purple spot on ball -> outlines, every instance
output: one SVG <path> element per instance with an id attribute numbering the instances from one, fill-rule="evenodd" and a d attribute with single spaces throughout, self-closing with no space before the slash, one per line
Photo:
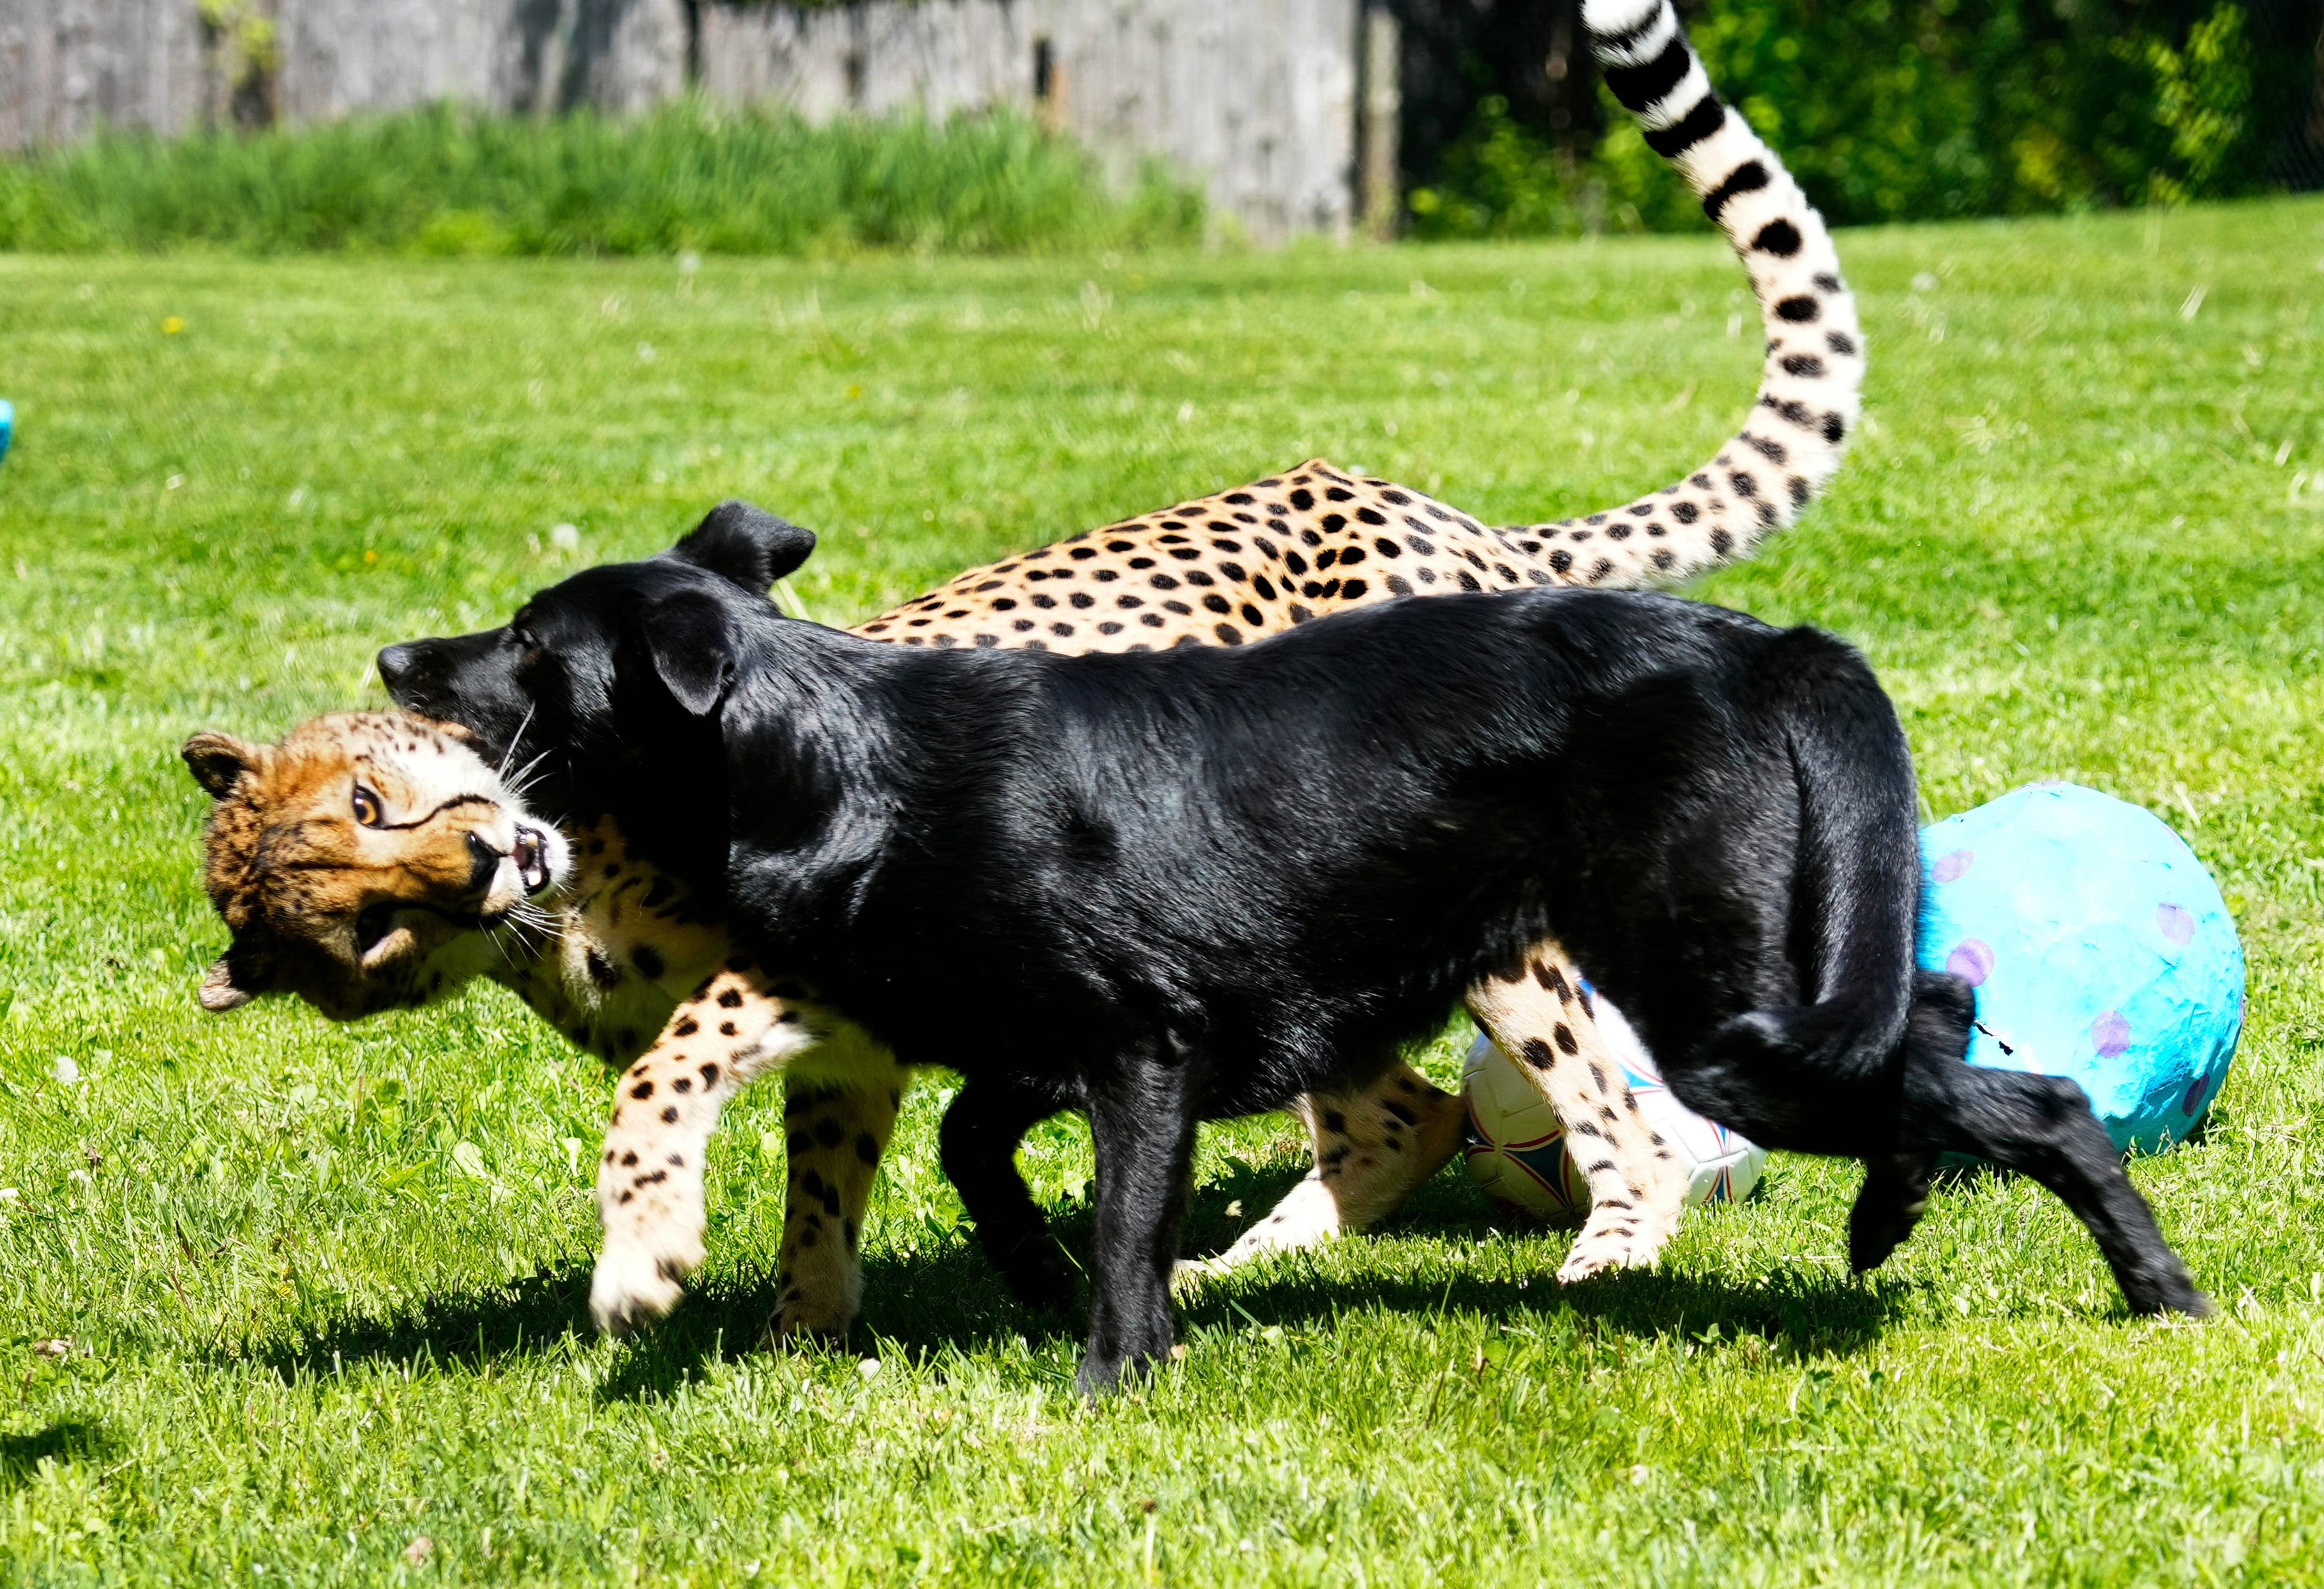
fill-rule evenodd
<path id="1" fill-rule="evenodd" d="M 1945 971 L 1962 978 L 1973 987 L 1983 986 L 1991 973 L 1996 960 L 1989 945 L 1978 939 L 1968 939 L 1956 945 L 1945 961 Z"/>
<path id="2" fill-rule="evenodd" d="M 2158 927 L 2163 936 L 2174 945 L 2184 946 L 2191 941 L 2196 930 L 2196 918 L 2192 913 L 2174 904 L 2165 903 L 2158 906 L 2156 915 Z"/>
<path id="3" fill-rule="evenodd" d="M 1933 882 L 1942 885 L 1956 880 L 1969 871 L 1975 859 L 1975 853 L 1972 850 L 1962 849 L 1950 851 L 1938 858 L 1932 867 Z"/>
<path id="4" fill-rule="evenodd" d="M 2203 1102 L 2209 1085 L 2209 1078 L 2200 1078 L 2190 1085 L 2181 1106 L 2181 1113 L 2191 1117 L 2198 1113 Z"/>
<path id="5" fill-rule="evenodd" d="M 2101 1014 L 2092 1024 L 2090 1030 L 2096 1051 L 2100 1057 L 2111 1059 L 2122 1053 L 2131 1045 L 2131 1036 L 2128 1023 L 2117 1011 L 2109 1010 Z"/>

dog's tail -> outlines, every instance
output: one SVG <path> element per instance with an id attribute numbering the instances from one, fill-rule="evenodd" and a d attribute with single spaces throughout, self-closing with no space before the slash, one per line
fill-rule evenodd
<path id="1" fill-rule="evenodd" d="M 1704 1044 L 1702 1067 L 1681 1094 L 1683 1102 L 1765 1145 L 1825 1153 L 1860 1153 L 1866 1119 L 1895 1116 L 1899 1044 L 1950 1044 L 1954 1060 L 1965 1051 L 1969 1023 L 1950 980 L 1918 978 L 1914 960 L 1921 877 L 1914 779 L 1907 742 L 1892 704 L 1860 654 L 1832 637 L 1803 628 L 1777 636 L 1756 665 L 1761 702 L 1782 735 L 1797 787 L 1795 859 L 1788 926 L 1801 1003 L 1752 1012 L 1727 1022 Z M 1849 1101 L 1841 1095 L 1861 1088 L 1878 1092 Z"/>
<path id="2" fill-rule="evenodd" d="M 1680 1100 L 1766 1146 L 1863 1158 L 1868 1171 L 1850 1220 L 1850 1260 L 1859 1271 L 1877 1265 L 1910 1231 L 1922 1212 L 1939 1153 L 1967 1152 L 2029 1176 L 2061 1198 L 2095 1237 L 2134 1311 L 2206 1314 L 2211 1307 L 2164 1239 L 2080 1087 L 2065 1078 L 1979 1068 L 1965 1062 L 1976 1002 L 1961 978 L 1916 969 L 1914 951 L 1921 885 L 1913 778 L 1902 727 L 1863 659 L 1839 641 L 1808 629 L 1780 636 L 1760 659 L 1761 700 L 1781 728 L 1799 789 L 1789 931 L 1803 1003 L 1752 1012 L 1724 1023 L 1670 1081 Z"/>
<path id="3" fill-rule="evenodd" d="M 1759 308 L 1766 348 L 1756 405 L 1745 424 L 1711 462 L 1660 491 L 1616 509 L 1510 531 L 1550 542 L 1550 562 L 1580 583 L 1623 586 L 1670 583 L 1749 555 L 1766 536 L 1789 524 L 1833 475 L 1859 413 L 1865 353 L 1853 296 L 1843 280 L 1831 234 L 1777 157 L 1714 92 L 1669 0 L 1584 0 L 1583 21 L 1609 89 L 1639 121 L 1648 144 L 1683 174 L 1745 263 Z"/>

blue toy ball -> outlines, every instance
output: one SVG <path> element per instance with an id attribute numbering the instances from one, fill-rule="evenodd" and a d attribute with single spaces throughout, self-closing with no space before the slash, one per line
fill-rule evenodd
<path id="1" fill-rule="evenodd" d="M 2071 1078 L 2081 1086 L 2120 1150 L 2157 1153 L 2185 1140 L 2202 1120 L 2229 1069 L 2244 1020 L 2245 960 L 2235 924 L 2214 882 L 2186 843 L 2149 812 L 2070 783 L 2031 785 L 1924 830 L 1921 836 L 1927 882 L 1918 957 L 1923 969 L 1953 971 L 1975 986 L 1978 1024 L 1969 1054 L 1971 1064 Z"/>
<path id="2" fill-rule="evenodd" d="M 11 403 L 5 400 L 0 400 L 0 459 L 5 459 L 13 436 L 14 410 Z"/>

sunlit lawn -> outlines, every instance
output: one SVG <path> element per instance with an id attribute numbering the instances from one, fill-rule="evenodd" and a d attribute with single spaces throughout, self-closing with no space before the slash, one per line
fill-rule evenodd
<path id="1" fill-rule="evenodd" d="M 1778 1158 L 1753 1203 L 1689 1221 L 1661 1272 L 1557 1288 L 1566 1232 L 1511 1228 L 1452 1170 L 1382 1233 L 1209 1286 L 1183 1310 L 1189 1356 L 1142 1393 L 1085 1408 L 1070 1393 L 1071 1330 L 1017 1310 L 973 1254 L 932 1153 L 943 1080 L 916 1094 L 874 1208 L 864 1324 L 844 1351 L 764 1350 L 782 1176 L 770 1092 L 735 1111 L 715 1154 L 711 1267 L 680 1315 L 638 1345 L 597 1343 L 583 1306 L 595 1231 L 586 1174 L 607 1079 L 500 993 L 346 1028 L 286 1004 L 205 1017 L 192 985 L 224 938 L 195 882 L 201 799 L 174 752 L 197 726 L 271 735 L 318 709 L 380 700 L 367 659 L 385 640 L 490 622 L 567 567 L 659 547 L 720 497 L 742 494 L 825 532 L 798 588 L 817 617 L 852 620 L 983 557 L 1325 455 L 1507 520 L 1614 502 L 1695 464 L 1740 418 L 1758 353 L 1738 271 L 1711 241 L 994 262 L 443 263 L 0 259 L 0 391 L 20 412 L 0 499 L 0 1579 L 18 1583 L 282 1581 L 1279 1583 L 2221 1582 L 2324 1577 L 2324 1172 L 2318 868 L 2324 867 L 2324 203 L 1844 235 L 1871 340 L 1871 419 L 1826 506 L 1704 597 L 1835 628 L 1867 646 L 1904 708 L 1933 816 L 2038 777 L 2074 777 L 2155 809 L 2217 869 L 2251 950 L 2250 1027 L 2206 1142 L 2135 1171 L 2222 1315 L 2197 1327 L 2131 1322 L 2081 1230 L 2037 1189 L 1979 1180 L 1944 1191 L 1912 1243 L 1868 1284 L 1839 1259 L 1852 1168 Z M 1215 1248 L 1302 1168 L 1296 1132 L 1278 1116 L 1208 1132 L 1190 1241 Z M 1035 1180 L 1076 1235 L 1087 1140 L 1057 1124 L 1027 1151 Z"/>

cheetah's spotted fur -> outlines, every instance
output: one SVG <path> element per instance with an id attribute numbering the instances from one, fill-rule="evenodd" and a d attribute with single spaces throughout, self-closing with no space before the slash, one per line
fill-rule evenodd
<path id="1" fill-rule="evenodd" d="M 1766 360 L 1752 418 L 1711 463 L 1662 491 L 1610 511 L 1498 530 L 1389 481 L 1351 475 L 1319 459 L 1240 489 L 1172 507 L 970 571 L 858 631 L 906 645 L 1124 651 L 1189 644 L 1240 644 L 1326 613 L 1394 597 L 1544 584 L 1641 584 L 1674 581 L 1746 555 L 1808 503 L 1833 473 L 1858 414 L 1863 352 L 1854 307 L 1826 228 L 1772 152 L 1713 94 L 1667 0 L 1591 0 L 1584 15 L 1609 86 L 1690 182 L 1747 265 L 1766 329 Z M 1572 967 L 1554 943 L 1543 943 L 1520 967 L 1471 991 L 1471 1013 L 1507 1052 L 1520 1056 L 1576 1142 L 1601 1148 L 1584 1156 L 1592 1208 L 1560 1277 L 1653 1260 L 1674 1224 L 1683 1190 L 1668 1150 L 1640 1120 Z M 632 1067 L 631 1087 L 660 1088 L 660 1107 L 617 1112 L 599 1180 L 606 1263 L 592 1297 L 601 1321 L 617 1327 L 666 1310 L 700 1251 L 700 1174 L 625 1173 L 630 1154 L 697 1162 L 724 1093 L 669 1096 L 700 1052 L 693 1039 L 667 1040 Z M 1450 1156 L 1458 1141 L 1457 1102 L 1402 1065 L 1358 1097 L 1302 1100 L 1316 1151 L 1316 1170 L 1221 1259 L 1222 1265 L 1370 1222 Z M 780 1328 L 823 1327 L 852 1308 L 853 1292 L 814 1295 L 799 1260 L 825 1223 L 812 1208 L 787 1224 Z M 807 1142 L 853 1140 L 849 1102 L 876 1089 L 817 1090 Z M 823 1165 L 808 1185 L 795 1168 L 792 1196 L 817 1193 L 851 1245 L 862 1214 Z M 702 997 L 751 999 L 764 987 L 748 966 L 728 973 Z M 678 1012 L 679 1026 L 709 1015 L 700 999 Z"/>
<path id="2" fill-rule="evenodd" d="M 1767 330 L 1766 365 L 1752 419 L 1711 462 L 1661 491 L 1607 512 L 1499 529 L 1416 492 L 1315 460 L 1280 474 L 995 562 L 858 627 L 859 634 L 907 645 L 1121 651 L 1189 644 L 1241 644 L 1330 612 L 1406 595 L 1543 585 L 1669 583 L 1746 555 L 1804 506 L 1831 474 L 1857 418 L 1863 355 L 1853 307 L 1823 225 L 1773 155 L 1711 92 L 1666 0 L 1592 0 L 1584 13 L 1610 86 L 1693 186 L 1747 265 Z M 575 1039 L 613 1062 L 631 1061 L 598 1175 L 607 1246 L 592 1294 L 600 1319 L 617 1327 L 665 1312 L 703 1254 L 702 1152 L 724 1100 L 755 1074 L 786 1071 L 789 1181 L 776 1332 L 840 1332 L 853 1318 L 860 1284 L 855 1255 L 870 1186 L 907 1082 L 894 1059 L 778 971 L 728 959 L 724 938 L 672 884 L 627 858 L 616 832 L 577 834 L 578 872 L 564 897 L 562 935 L 478 968 L 510 985 Z M 1554 943 L 1543 943 L 1517 968 L 1471 990 L 1470 1010 L 1505 1051 L 1521 1057 L 1576 1141 L 1603 1144 L 1586 1164 L 1593 1207 L 1560 1277 L 1653 1260 L 1674 1224 L 1683 1189 L 1662 1144 L 1639 1122 L 1572 967 Z M 1315 1169 L 1211 1267 L 1369 1225 L 1452 1155 L 1461 1133 L 1460 1102 L 1401 1064 L 1360 1093 L 1303 1099 Z"/>

